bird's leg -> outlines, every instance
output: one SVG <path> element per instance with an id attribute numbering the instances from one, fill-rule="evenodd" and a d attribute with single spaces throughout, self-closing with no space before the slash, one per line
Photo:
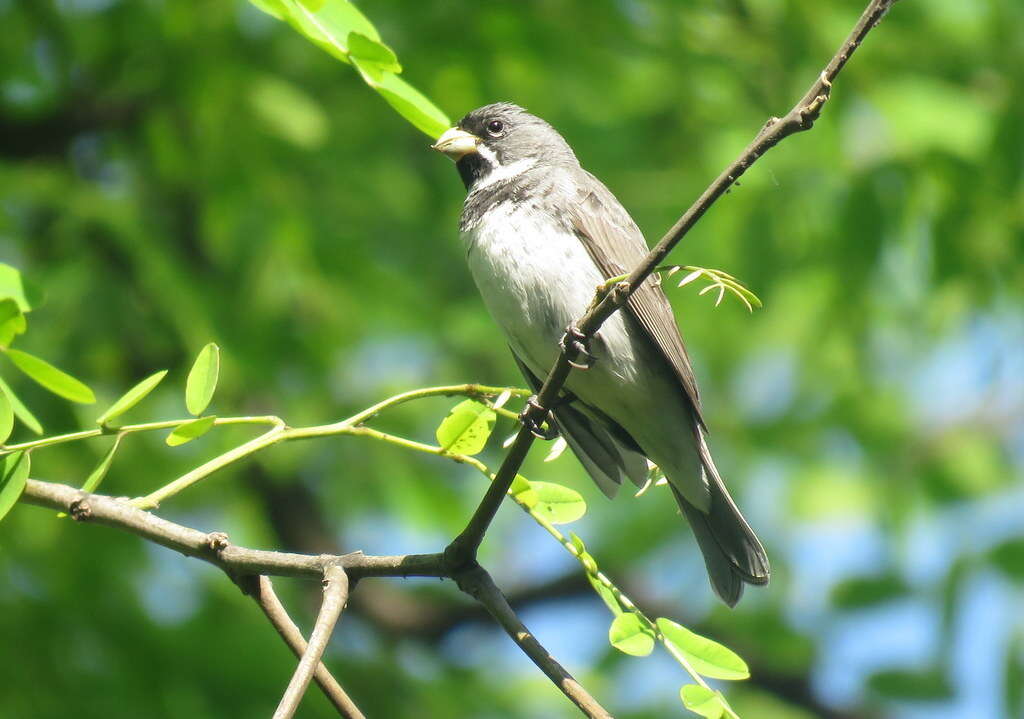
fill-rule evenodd
<path id="1" fill-rule="evenodd" d="M 564 334 L 559 343 L 561 348 L 569 358 L 569 364 L 573 367 L 580 370 L 586 370 L 591 368 L 597 359 L 589 350 L 587 337 L 574 324 L 570 324 L 566 329 Z"/>
<path id="2" fill-rule="evenodd" d="M 558 432 L 550 418 L 545 428 L 544 423 L 544 418 L 549 418 L 548 410 L 540 405 L 535 394 L 526 400 L 526 404 L 519 416 L 519 421 L 536 437 L 545 440 L 554 440 L 558 436 Z"/>

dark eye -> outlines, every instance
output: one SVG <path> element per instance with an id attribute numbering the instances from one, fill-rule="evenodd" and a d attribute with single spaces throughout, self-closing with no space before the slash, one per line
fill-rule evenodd
<path id="1" fill-rule="evenodd" d="M 501 135 L 504 131 L 504 125 L 502 121 L 498 120 L 492 120 L 487 123 L 486 128 L 489 134 L 496 137 Z"/>

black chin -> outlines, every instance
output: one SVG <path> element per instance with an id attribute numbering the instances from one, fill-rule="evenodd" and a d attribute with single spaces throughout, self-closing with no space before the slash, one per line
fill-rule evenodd
<path id="1" fill-rule="evenodd" d="M 456 166 L 463 182 L 467 190 L 471 187 L 473 183 L 489 173 L 491 169 L 490 165 L 477 153 L 469 153 L 458 160 Z"/>

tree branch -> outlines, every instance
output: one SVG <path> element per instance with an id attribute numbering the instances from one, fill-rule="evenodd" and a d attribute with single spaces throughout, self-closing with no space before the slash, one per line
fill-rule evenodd
<path id="1" fill-rule="evenodd" d="M 612 719 L 611 715 L 554 659 L 520 620 L 485 568 L 478 565 L 456 575 L 455 579 L 462 590 L 479 601 L 538 668 L 590 719 Z"/>
<path id="2" fill-rule="evenodd" d="M 810 129 L 830 95 L 832 83 L 866 36 L 878 23 L 896 0 L 871 0 L 846 39 L 801 99 L 781 118 L 771 118 L 735 161 L 721 173 L 650 251 L 643 261 L 609 291 L 599 292 L 594 304 L 575 325 L 586 338 L 591 338 L 611 315 L 625 305 L 629 298 L 705 213 L 763 154 L 790 135 Z M 478 548 L 505 495 L 526 457 L 535 437 L 524 424 L 495 477 L 462 533 L 446 548 L 445 559 L 453 566 L 470 565 L 475 559 Z M 538 425 L 546 419 L 548 409 L 556 399 L 572 368 L 570 363 L 578 358 L 573 343 L 563 343 L 558 359 L 537 395 L 538 410 L 528 405 L 527 410 Z"/>
<path id="3" fill-rule="evenodd" d="M 251 574 L 300 577 L 320 579 L 331 565 L 341 566 L 352 580 L 374 576 L 406 577 L 410 576 L 439 577 L 451 576 L 444 567 L 441 554 L 374 556 L 357 552 L 341 555 L 311 555 L 250 549 L 231 544 L 225 534 L 217 532 L 207 533 L 171 522 L 131 506 L 127 500 L 86 493 L 70 486 L 28 479 L 21 500 L 25 502 L 66 512 L 77 521 L 92 522 L 125 530 L 183 554 L 210 562 L 234 576 Z"/>
<path id="4" fill-rule="evenodd" d="M 243 592 L 251 596 L 297 658 L 301 658 L 306 652 L 308 644 L 275 593 L 270 577 L 250 575 L 238 579 L 238 583 Z M 340 715 L 346 719 L 366 719 L 364 715 L 321 661 L 317 664 L 313 677 L 328 699 L 334 706 Z"/>
<path id="5" fill-rule="evenodd" d="M 349 581 L 344 569 L 338 564 L 329 565 L 324 574 L 324 595 L 322 604 L 308 644 L 272 719 L 292 719 L 320 662 L 338 620 L 348 600 Z"/>

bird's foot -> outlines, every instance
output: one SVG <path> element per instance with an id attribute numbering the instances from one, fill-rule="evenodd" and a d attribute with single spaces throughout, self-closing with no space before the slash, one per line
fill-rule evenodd
<path id="1" fill-rule="evenodd" d="M 548 417 L 548 410 L 541 406 L 535 394 L 526 400 L 526 404 L 519 416 L 520 421 L 535 437 L 546 440 L 556 439 L 558 432 L 551 421 L 545 422 Z"/>
<path id="2" fill-rule="evenodd" d="M 559 343 L 562 350 L 569 358 L 569 364 L 573 367 L 580 370 L 588 370 L 593 366 L 597 359 L 590 351 L 588 345 L 589 338 L 577 328 L 574 324 L 570 324 L 566 329 L 564 334 Z"/>

